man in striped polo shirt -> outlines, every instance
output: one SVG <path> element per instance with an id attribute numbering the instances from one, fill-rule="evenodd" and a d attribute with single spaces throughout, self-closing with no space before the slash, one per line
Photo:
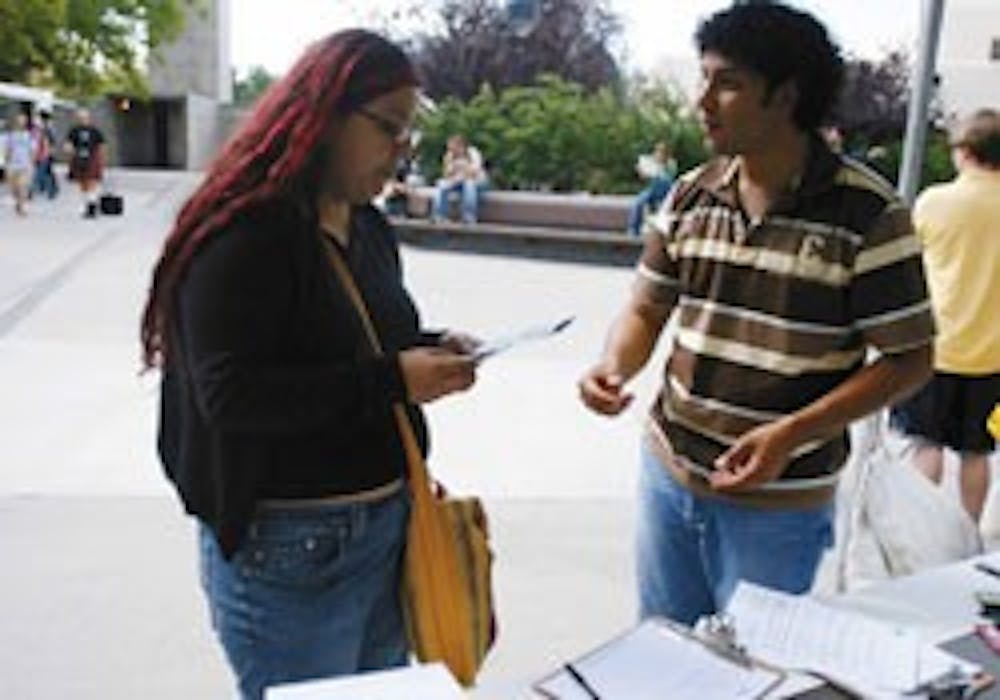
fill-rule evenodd
<path id="1" fill-rule="evenodd" d="M 624 386 L 646 363 L 670 314 L 676 309 L 677 332 L 643 444 L 637 560 L 641 616 L 664 615 L 688 624 L 723 607 L 740 579 L 795 593 L 809 590 L 822 552 L 832 541 L 834 483 L 848 452 L 847 425 L 908 393 L 929 377 L 934 329 L 919 254 L 908 211 L 883 179 L 829 149 L 816 133 L 840 89 L 844 63 L 822 24 L 808 14 L 776 3 L 747 1 L 714 14 L 696 32 L 704 81 L 697 108 L 716 158 L 682 177 L 649 227 L 631 299 L 612 326 L 601 360 L 578 382 L 582 401 L 599 414 L 618 415 L 632 400 Z M 865 362 L 869 349 L 877 350 L 877 360 Z"/>

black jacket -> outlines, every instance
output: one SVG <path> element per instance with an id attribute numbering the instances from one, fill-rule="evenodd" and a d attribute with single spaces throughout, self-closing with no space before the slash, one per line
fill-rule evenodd
<path id="1" fill-rule="evenodd" d="M 398 351 L 429 341 L 420 332 L 417 311 L 403 286 L 397 242 L 384 217 L 370 206 L 354 209 L 349 249 L 341 250 L 367 304 L 387 355 L 375 358 L 358 315 L 331 266 L 317 225 L 288 210 L 273 205 L 244 215 L 210 239 L 195 256 L 179 287 L 163 376 L 158 447 L 162 461 L 187 510 L 213 528 L 227 557 L 238 549 L 259 498 L 306 498 L 355 492 L 383 485 L 405 474 L 405 458 L 390 407 L 405 398 L 405 387 L 398 365 Z M 423 450 L 427 449 L 426 427 L 419 408 L 408 405 Z"/>

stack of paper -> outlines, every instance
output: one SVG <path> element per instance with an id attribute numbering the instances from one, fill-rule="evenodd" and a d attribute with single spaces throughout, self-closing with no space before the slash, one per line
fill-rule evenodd
<path id="1" fill-rule="evenodd" d="M 287 684 L 270 688 L 265 693 L 266 700 L 463 700 L 465 696 L 454 679 L 442 664 L 434 664 L 413 666 L 330 679 Z"/>
<path id="2" fill-rule="evenodd" d="M 840 682 L 867 697 L 894 696 L 913 688 L 920 682 L 940 675 L 956 664 L 967 668 L 971 666 L 940 650 L 921 643 L 914 629 L 891 624 L 822 603 L 809 597 L 792 595 L 740 582 L 726 610 L 734 619 L 739 643 L 746 647 L 750 655 L 789 670 L 814 671 Z"/>

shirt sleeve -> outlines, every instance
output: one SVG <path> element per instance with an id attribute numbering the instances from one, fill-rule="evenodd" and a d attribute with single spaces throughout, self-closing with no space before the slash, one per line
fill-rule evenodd
<path id="1" fill-rule="evenodd" d="M 898 201 L 888 205 L 868 232 L 855 259 L 850 291 L 850 302 L 855 326 L 867 344 L 885 354 L 893 354 L 930 344 L 934 337 L 934 322 L 925 280 L 919 243 L 915 234 L 909 210 Z"/>
<path id="2" fill-rule="evenodd" d="M 196 403 L 205 420 L 221 431 L 292 434 L 324 429 L 346 431 L 386 414 L 389 404 L 405 400 L 405 386 L 396 355 L 307 362 L 286 357 L 282 340 L 287 333 L 295 287 L 293 256 L 279 248 L 285 237 L 248 229 L 223 233 L 206 244 L 193 261 L 179 292 L 178 321 L 182 359 L 193 386 Z"/>
<path id="3" fill-rule="evenodd" d="M 941 186 L 931 186 L 923 191 L 914 202 L 912 218 L 916 235 L 922 247 L 926 247 L 928 240 L 928 234 L 932 233 L 931 220 L 935 218 L 933 213 L 937 210 L 935 204 Z"/>
<path id="4" fill-rule="evenodd" d="M 633 286 L 633 297 L 643 303 L 672 308 L 678 299 L 680 287 L 679 268 L 676 256 L 675 238 L 678 218 L 675 211 L 679 188 L 675 187 L 668 194 L 657 213 L 649 219 L 644 229 L 644 247 L 637 266 Z"/>

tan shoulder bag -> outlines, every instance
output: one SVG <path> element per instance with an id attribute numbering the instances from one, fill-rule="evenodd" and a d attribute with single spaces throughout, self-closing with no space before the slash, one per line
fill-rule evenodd
<path id="1" fill-rule="evenodd" d="M 408 415 L 401 404 L 395 404 L 393 409 L 406 454 L 408 466 L 408 479 L 412 500 L 405 555 L 402 600 L 411 647 L 422 662 L 442 661 L 463 685 L 470 687 L 496 637 L 496 628 L 493 604 L 491 568 L 493 555 L 489 547 L 486 514 L 478 497 L 451 497 L 437 484 L 432 484 Z M 326 240 L 331 262 L 360 316 L 374 351 L 383 354 L 380 342 L 362 297 L 346 264 Z"/>

